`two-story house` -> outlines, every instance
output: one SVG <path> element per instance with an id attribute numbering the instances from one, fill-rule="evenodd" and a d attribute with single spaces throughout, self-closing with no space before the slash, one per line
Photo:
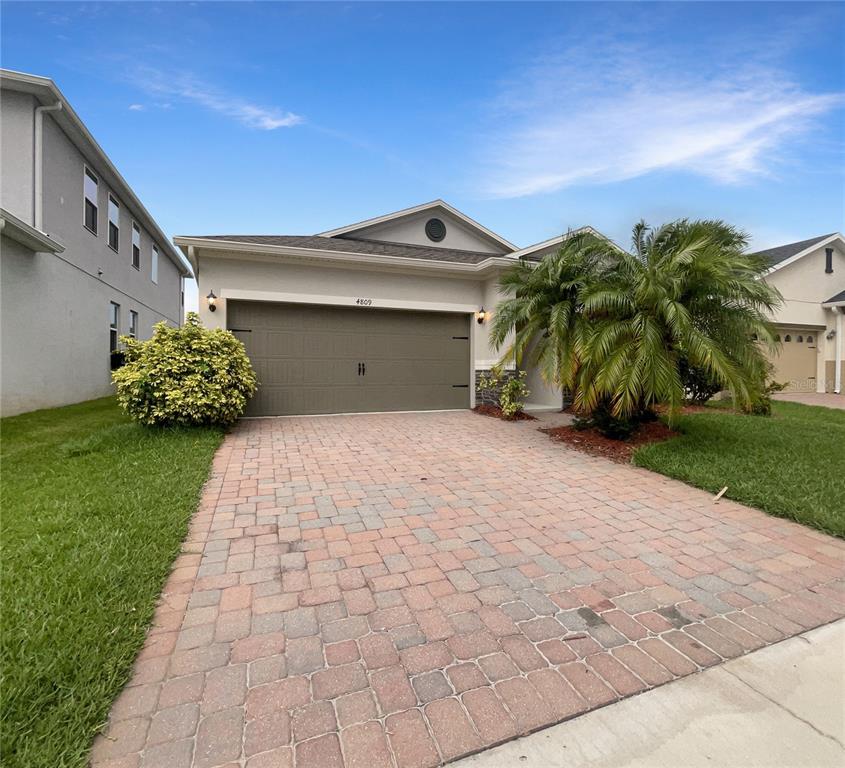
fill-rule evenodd
<path id="1" fill-rule="evenodd" d="M 110 370 L 120 334 L 148 338 L 154 324 L 162 320 L 179 326 L 183 316 L 183 282 L 192 271 L 101 148 L 56 85 L 49 79 L 0 69 L 0 173 L 0 227 L 0 414 L 7 415 L 91 399 L 111 393 Z"/>

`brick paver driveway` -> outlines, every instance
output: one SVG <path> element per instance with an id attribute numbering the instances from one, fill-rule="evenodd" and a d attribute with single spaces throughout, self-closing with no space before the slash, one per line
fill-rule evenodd
<path id="1" fill-rule="evenodd" d="M 845 395 L 837 395 L 833 393 L 784 393 L 773 396 L 778 400 L 788 401 L 811 405 L 820 406 L 837 409 L 845 409 Z"/>
<path id="2" fill-rule="evenodd" d="M 93 755 L 97 766 L 249 766 L 404 768 L 436 765 L 660 684 L 845 615 L 845 543 L 730 502 L 713 503 L 709 495 L 654 474 L 574 453 L 526 424 L 508 424 L 467 412 L 263 420 L 241 422 L 220 450 L 187 546 L 168 583 L 156 621 L 129 686 L 115 704 L 106 736 L 98 738 Z"/>

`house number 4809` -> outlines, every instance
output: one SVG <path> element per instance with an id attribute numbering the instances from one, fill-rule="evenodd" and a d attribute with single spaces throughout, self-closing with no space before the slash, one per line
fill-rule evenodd
<path id="1" fill-rule="evenodd" d="M 366 306 L 372 306 L 373 300 L 369 298 L 358 298 L 354 301 L 357 305 Z"/>

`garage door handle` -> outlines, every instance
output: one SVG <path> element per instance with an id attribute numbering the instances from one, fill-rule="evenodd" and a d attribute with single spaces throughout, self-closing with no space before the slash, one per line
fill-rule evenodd
<path id="1" fill-rule="evenodd" d="M 359 362 L 358 365 L 358 374 L 360 377 L 361 373 L 362 363 Z"/>
<path id="2" fill-rule="evenodd" d="M 366 364 L 364 363 L 361 364 L 362 368 L 362 375 L 366 376 Z"/>

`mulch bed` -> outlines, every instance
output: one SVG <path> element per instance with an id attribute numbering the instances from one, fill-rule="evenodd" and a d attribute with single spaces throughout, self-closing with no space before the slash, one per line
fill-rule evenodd
<path id="1" fill-rule="evenodd" d="M 596 429 L 577 430 L 571 426 L 566 426 L 539 430 L 577 450 L 596 456 L 602 457 L 618 463 L 630 463 L 634 451 L 640 446 L 652 443 L 665 441 L 678 434 L 659 421 L 646 422 L 627 440 L 614 440 L 601 435 Z"/>
<path id="2" fill-rule="evenodd" d="M 489 416 L 509 421 L 519 421 L 536 420 L 535 417 L 523 411 L 517 412 L 514 416 L 509 418 L 504 416 L 501 409 L 497 406 L 487 405 L 478 405 L 473 410 L 477 413 L 482 415 Z"/>

